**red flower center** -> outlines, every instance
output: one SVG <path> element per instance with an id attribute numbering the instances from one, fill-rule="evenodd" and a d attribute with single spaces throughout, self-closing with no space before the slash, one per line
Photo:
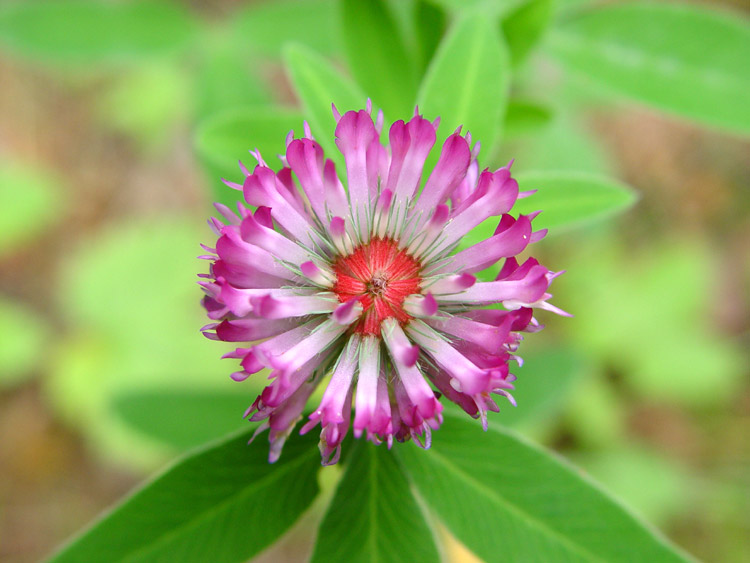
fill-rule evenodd
<path id="1" fill-rule="evenodd" d="M 411 317 L 403 310 L 403 301 L 409 295 L 419 292 L 421 266 L 419 262 L 398 247 L 393 240 L 376 238 L 366 244 L 356 248 L 351 255 L 338 258 L 333 265 L 336 280 L 333 289 L 341 303 L 346 302 L 352 299 L 358 299 L 364 310 L 362 315 L 353 327 L 356 333 L 379 335 L 381 322 L 387 318 L 394 317 L 401 323 L 406 323 Z"/>

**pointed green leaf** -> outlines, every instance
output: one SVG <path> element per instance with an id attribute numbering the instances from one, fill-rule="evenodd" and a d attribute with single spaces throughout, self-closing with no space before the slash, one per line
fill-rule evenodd
<path id="1" fill-rule="evenodd" d="M 538 210 L 543 211 L 534 222 L 534 229 L 548 228 L 557 231 L 564 227 L 572 227 L 603 219 L 626 209 L 635 203 L 637 195 L 631 188 L 613 179 L 584 173 L 558 172 L 528 172 L 516 174 L 521 190 L 539 190 L 529 197 L 517 201 L 512 211 L 525 214 Z"/>
<path id="2" fill-rule="evenodd" d="M 248 446 L 248 432 L 212 445 L 186 456 L 124 501 L 53 557 L 53 563 L 88 561 L 128 561 L 235 562 L 244 562 L 270 545 L 300 517 L 318 493 L 317 475 L 320 461 L 315 436 L 291 436 L 277 464 L 268 464 L 268 443 L 262 436 Z"/>
<path id="3" fill-rule="evenodd" d="M 461 18 L 451 30 L 440 46 L 428 70 L 418 95 L 419 111 L 430 119 L 441 116 L 440 129 L 444 138 L 461 125 L 472 133 L 472 139 L 481 141 L 485 154 L 489 154 L 498 136 L 506 109 L 510 79 L 510 66 L 507 50 L 500 38 L 498 30 L 484 14 L 474 13 Z"/>
<path id="4" fill-rule="evenodd" d="M 242 173 L 237 165 L 240 160 L 252 169 L 255 161 L 248 151 L 258 149 L 270 167 L 276 169 L 280 168 L 280 162 L 275 155 L 285 154 L 285 139 L 289 131 L 293 130 L 298 134 L 302 133 L 303 118 L 297 111 L 279 108 L 259 108 L 238 108 L 219 113 L 206 118 L 198 127 L 195 133 L 195 148 L 207 173 L 211 185 L 215 190 L 215 198 L 227 204 L 232 204 L 243 197 L 240 192 L 230 189 L 221 182 L 222 178 L 241 184 Z"/>
<path id="5" fill-rule="evenodd" d="M 413 60 L 406 49 L 398 27 L 383 0 L 341 0 L 340 4 L 342 31 L 347 58 L 352 73 L 365 92 L 369 94 L 376 106 L 381 108 L 392 120 L 408 118 L 412 113 L 417 86 Z"/>
<path id="6" fill-rule="evenodd" d="M 143 0 L 131 2 L 108 2 L 93 0 L 36 0 L 8 2 L 0 8 L 0 46 L 4 45 L 14 51 L 29 57 L 57 62 L 82 63 L 94 63 L 140 59 L 173 51 L 186 45 L 193 36 L 197 26 L 185 8 L 176 3 L 165 0 Z"/>
<path id="7" fill-rule="evenodd" d="M 485 561 L 588 561 L 606 562 L 656 561 L 682 561 L 686 560 L 661 537 L 574 468 L 496 424 L 485 434 L 477 422 L 457 417 L 448 411 L 444 425 L 433 436 L 432 449 L 425 451 L 414 448 L 398 448 L 397 453 L 421 497 L 458 539 Z"/>
<path id="8" fill-rule="evenodd" d="M 501 28 L 509 48 L 513 65 L 517 66 L 525 60 L 531 50 L 539 41 L 547 27 L 551 22 L 554 9 L 554 0 L 529 0 L 504 16 L 501 23 Z"/>
<path id="9" fill-rule="evenodd" d="M 334 135 L 336 125 L 331 106 L 333 102 L 342 115 L 347 111 L 365 108 L 367 96 L 355 83 L 345 76 L 326 60 L 312 50 L 301 45 L 291 45 L 285 49 L 284 56 L 287 71 L 305 110 L 304 114 L 316 139 L 324 149 L 326 157 L 336 161 L 338 170 L 344 170 L 340 154 L 335 144 Z"/>
<path id="10" fill-rule="evenodd" d="M 312 562 L 346 561 L 350 563 L 383 561 L 392 562 L 438 561 L 439 557 L 431 533 L 411 491 L 403 470 L 398 464 L 392 452 L 384 446 L 377 447 L 362 440 L 358 442 L 349 456 L 349 464 L 339 484 L 335 495 L 321 524 Z"/>
<path id="11" fill-rule="evenodd" d="M 528 214 L 541 210 L 542 212 L 533 222 L 534 230 L 550 229 L 553 234 L 603 219 L 626 209 L 635 203 L 637 196 L 630 188 L 615 180 L 586 173 L 562 172 L 531 172 L 514 174 L 522 191 L 539 190 L 528 197 L 517 200 L 512 210 L 513 214 Z M 462 250 L 492 236 L 499 222 L 499 217 L 490 217 L 467 234 L 461 241 L 458 248 Z"/>
<path id="12" fill-rule="evenodd" d="M 750 87 L 750 22 L 740 15 L 691 5 L 635 2 L 623 4 L 610 4 L 580 12 L 550 35 L 550 50 L 568 67 L 603 85 L 614 92 L 670 112 L 739 133 L 750 134 L 750 104 L 747 100 Z"/>
<path id="13" fill-rule="evenodd" d="M 112 412 L 134 429 L 179 451 L 194 447 L 247 426 L 247 421 L 242 418 L 242 414 L 252 401 L 255 392 L 260 393 L 262 387 L 257 385 L 253 388 L 234 389 L 237 392 L 209 390 L 196 390 L 173 388 L 122 390 L 114 396 L 110 405 Z M 261 377 L 253 383 L 263 383 L 262 373 Z M 185 413 L 191 413 L 186 418 Z"/>

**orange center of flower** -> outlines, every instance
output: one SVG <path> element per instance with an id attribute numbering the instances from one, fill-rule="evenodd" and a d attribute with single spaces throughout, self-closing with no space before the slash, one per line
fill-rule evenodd
<path id="1" fill-rule="evenodd" d="M 357 333 L 379 335 L 382 321 L 392 317 L 405 324 L 411 317 L 403 310 L 403 302 L 407 296 L 418 292 L 421 279 L 419 275 L 421 267 L 420 263 L 397 246 L 393 240 L 376 238 L 364 245 L 357 247 L 350 255 L 338 258 L 333 265 L 336 280 L 333 289 L 341 303 L 346 302 L 352 299 L 358 299 L 363 308 L 363 314 L 353 326 Z"/>

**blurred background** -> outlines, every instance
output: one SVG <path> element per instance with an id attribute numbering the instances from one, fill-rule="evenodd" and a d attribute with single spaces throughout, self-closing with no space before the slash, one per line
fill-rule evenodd
<path id="1" fill-rule="evenodd" d="M 223 0 L 112 2 L 74 1 L 0 2 L 0 7 L 0 560 L 19 563 L 39 560 L 149 474 L 186 449 L 243 426 L 241 414 L 261 387 L 262 377 L 239 384 L 228 379 L 234 365 L 218 360 L 224 349 L 199 335 L 204 319 L 195 275 L 207 268 L 197 258 L 200 242 L 213 243 L 205 219 L 213 213 L 210 202 L 235 196 L 217 180 L 238 178 L 237 158 L 252 162 L 246 151 L 259 145 L 270 164 L 290 129 L 300 131 L 304 112 L 283 63 L 283 47 L 291 41 L 311 48 L 348 76 L 337 3 L 329 0 L 262 2 Z M 684 548 L 703 560 L 750 561 L 750 141 L 737 130 L 673 116 L 604 92 L 599 84 L 558 57 L 547 35 L 516 71 L 502 145 L 492 158 L 501 163 L 514 156 L 516 172 L 579 171 L 613 177 L 632 187 L 638 199 L 626 212 L 553 230 L 533 251 L 553 270 L 568 270 L 554 285 L 555 304 L 575 314 L 573 320 L 540 315 L 548 327 L 520 348 L 528 363 L 518 371 L 518 409 L 506 408 L 490 423 L 508 424 L 572 460 Z M 409 26 L 418 21 L 433 35 L 432 48 L 450 26 L 456 2 L 387 2 L 409 46 Z M 267 560 L 300 560 L 315 526 L 308 519 Z M 549 19 L 563 22 L 592 1 L 563 0 L 549 4 Z M 704 2 L 746 23 L 750 7 L 744 0 Z M 417 76 L 428 65 L 432 52 L 426 48 L 416 59 Z M 497 1 L 502 11 L 524 6 L 524 0 Z"/>

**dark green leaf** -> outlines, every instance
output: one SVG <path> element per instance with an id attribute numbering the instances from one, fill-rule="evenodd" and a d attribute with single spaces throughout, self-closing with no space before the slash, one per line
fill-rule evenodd
<path id="1" fill-rule="evenodd" d="M 554 0 L 529 0 L 504 16 L 501 23 L 501 28 L 509 48 L 512 64 L 516 66 L 523 62 L 531 50 L 539 41 L 552 19 L 554 4 Z"/>
<path id="2" fill-rule="evenodd" d="M 340 0 L 342 32 L 346 49 L 346 54 L 352 73 L 362 87 L 371 97 L 375 105 L 381 108 L 391 120 L 407 118 L 412 114 L 417 87 L 414 62 L 406 49 L 398 27 L 383 0 Z"/>
<path id="3" fill-rule="evenodd" d="M 535 229 L 548 228 L 557 232 L 563 227 L 571 227 L 606 218 L 633 205 L 637 199 L 637 195 L 632 189 L 616 180 L 584 173 L 562 172 L 529 172 L 516 174 L 521 190 L 539 190 L 531 196 L 517 201 L 512 211 L 525 214 L 538 210 L 543 211 L 534 222 Z"/>
<path id="4" fill-rule="evenodd" d="M 91 63 L 139 59 L 172 51 L 184 46 L 193 36 L 196 26 L 189 13 L 180 5 L 166 0 L 145 0 L 119 3 L 90 0 L 36 0 L 7 3 L 0 8 L 0 43 L 23 55 L 56 62 Z"/>
<path id="5" fill-rule="evenodd" d="M 574 468 L 496 425 L 484 434 L 477 422 L 447 414 L 444 425 L 433 436 L 432 448 L 426 452 L 415 448 L 399 448 L 397 452 L 416 488 L 427 504 L 457 538 L 486 562 L 503 561 L 685 561 L 683 557 L 662 538 Z"/>
<path id="6" fill-rule="evenodd" d="M 326 157 L 337 161 L 337 168 L 341 171 L 345 170 L 342 164 L 341 156 L 335 144 L 334 133 L 336 125 L 331 106 L 333 102 L 342 115 L 347 111 L 361 109 L 365 106 L 367 95 L 354 83 L 318 54 L 301 45 L 291 45 L 285 51 L 285 60 L 287 71 L 304 108 L 306 117 L 316 139 L 324 149 Z"/>
<path id="7" fill-rule="evenodd" d="M 89 561 L 125 561 L 244 562 L 271 544 L 299 518 L 318 493 L 317 474 L 320 462 L 315 433 L 302 437 L 291 435 L 277 464 L 268 464 L 268 444 L 263 435 L 247 447 L 248 434 L 244 433 L 188 455 L 123 502 L 52 558 L 54 563 Z"/>
<path id="8" fill-rule="evenodd" d="M 418 103 L 421 112 L 431 119 L 437 116 L 441 117 L 440 129 L 444 138 L 460 125 L 472 133 L 472 139 L 481 141 L 486 154 L 490 153 L 499 132 L 505 112 L 510 81 L 510 68 L 507 51 L 496 28 L 484 14 L 476 13 L 464 17 L 457 22 L 443 41 L 431 63 L 419 92 Z"/>
<path id="9" fill-rule="evenodd" d="M 431 4 L 424 0 L 417 0 L 414 4 L 414 28 L 416 39 L 416 48 L 418 55 L 418 63 L 420 74 L 426 69 L 432 58 L 445 32 L 447 25 L 447 20 L 445 12 L 437 6 Z"/>
<path id="10" fill-rule="evenodd" d="M 553 53 L 568 67 L 603 85 L 612 91 L 676 114 L 741 133 L 750 134 L 750 105 L 747 101 L 750 87 L 750 22 L 741 16 L 692 5 L 636 2 L 623 4 L 610 4 L 580 12 L 550 35 L 550 46 Z"/>
<path id="11" fill-rule="evenodd" d="M 242 415 L 256 395 L 252 391 L 260 392 L 260 388 L 250 389 L 235 389 L 235 393 L 206 390 L 190 390 L 178 388 L 163 388 L 159 389 L 143 389 L 124 391 L 113 396 L 111 407 L 114 413 L 135 429 L 178 450 L 190 448 L 218 438 L 247 425 Z"/>
<path id="12" fill-rule="evenodd" d="M 558 413 L 562 404 L 581 373 L 581 359 L 571 349 L 562 347 L 543 349 L 534 353 L 526 354 L 522 346 L 520 352 L 524 359 L 524 365 L 512 371 L 519 377 L 515 384 L 515 389 L 512 393 L 518 404 L 517 407 L 501 405 L 501 413 L 491 418 L 502 424 L 515 427 L 538 420 L 548 418 Z"/>
<path id="13" fill-rule="evenodd" d="M 255 53 L 271 57 L 280 57 L 286 44 L 290 42 L 301 43 L 318 52 L 329 54 L 340 50 L 339 30 L 337 25 L 336 0 L 275 0 L 251 3 L 232 17 L 232 23 L 238 43 L 247 42 Z"/>
<path id="14" fill-rule="evenodd" d="M 504 128 L 506 136 L 512 137 L 535 132 L 549 124 L 552 118 L 551 110 L 546 106 L 533 101 L 512 99 L 508 105 Z"/>
<path id="15" fill-rule="evenodd" d="M 349 464 L 321 525 L 312 561 L 317 562 L 346 561 L 351 563 L 380 561 L 395 562 L 438 561 L 439 557 L 429 528 L 411 492 L 406 477 L 391 451 L 382 444 L 379 448 L 360 439 L 349 456 Z"/>
<path id="16" fill-rule="evenodd" d="M 298 112 L 279 108 L 237 108 L 210 116 L 199 125 L 195 134 L 195 147 L 211 181 L 211 186 L 215 188 L 215 198 L 228 204 L 242 198 L 240 192 L 230 189 L 221 182 L 221 178 L 241 183 L 242 174 L 238 166 L 239 159 L 252 169 L 255 162 L 249 151 L 258 148 L 269 166 L 277 169 L 281 166 L 276 155 L 285 153 L 285 138 L 290 130 L 302 134 L 303 118 Z"/>

